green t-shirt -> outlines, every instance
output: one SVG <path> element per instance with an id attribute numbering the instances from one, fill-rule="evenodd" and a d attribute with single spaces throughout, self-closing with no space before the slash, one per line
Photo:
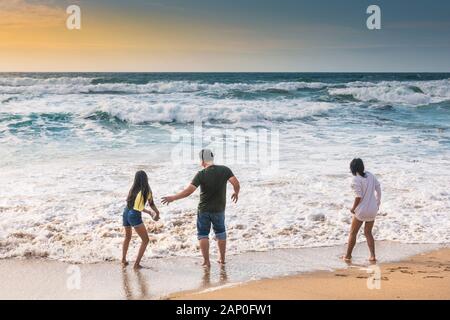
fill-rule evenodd
<path id="1" fill-rule="evenodd" d="M 226 202 L 226 193 L 227 181 L 234 175 L 228 167 L 219 165 L 212 165 L 200 171 L 199 171 L 193 179 L 191 184 L 197 187 L 200 186 L 200 201 L 198 207 L 198 212 L 211 212 L 209 213 L 222 212 L 225 210 Z"/>

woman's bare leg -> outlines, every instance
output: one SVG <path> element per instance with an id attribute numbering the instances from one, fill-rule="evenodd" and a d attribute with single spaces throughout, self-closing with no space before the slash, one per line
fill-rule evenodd
<path id="1" fill-rule="evenodd" d="M 145 252 L 147 246 L 149 242 L 149 239 L 146 227 L 142 224 L 133 228 L 135 229 L 142 241 L 134 266 L 137 269 L 142 268 L 140 264 L 140 262 Z"/>
<path id="2" fill-rule="evenodd" d="M 125 235 L 124 233 L 125 237 L 123 242 L 122 259 L 122 263 L 124 266 L 128 265 L 127 259 L 126 258 L 128 249 L 132 234 L 132 228 L 130 227 L 124 227 Z"/>
<path id="3" fill-rule="evenodd" d="M 373 237 L 372 230 L 374 225 L 374 221 L 370 221 L 372 222 L 365 222 L 364 231 L 365 236 L 366 238 L 370 253 L 369 261 L 374 262 L 376 261 L 375 248 L 375 241 Z"/>
<path id="4" fill-rule="evenodd" d="M 363 222 L 360 221 L 354 217 L 353 218 L 351 226 L 348 242 L 348 246 L 346 255 L 343 258 L 348 261 L 352 259 L 352 252 L 356 243 L 357 236 Z"/>

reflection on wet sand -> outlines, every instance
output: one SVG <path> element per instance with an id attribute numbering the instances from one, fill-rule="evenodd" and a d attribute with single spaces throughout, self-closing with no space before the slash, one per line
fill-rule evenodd
<path id="1" fill-rule="evenodd" d="M 141 270 L 127 270 L 127 268 L 122 268 L 122 275 L 124 295 L 127 300 L 134 300 L 149 299 L 151 298 L 148 293 L 147 280 L 145 276 Z M 130 273 L 132 274 L 130 278 Z"/>
<path id="2" fill-rule="evenodd" d="M 153 275 L 146 272 L 146 270 L 137 270 L 123 267 L 122 272 L 123 298 L 129 300 L 137 300 L 154 299 L 158 297 L 152 295 L 149 288 L 149 282 Z M 227 271 L 225 266 L 221 266 L 217 272 L 212 272 L 211 269 L 205 268 L 203 270 L 202 276 L 198 286 L 195 290 L 202 290 L 217 286 L 225 285 L 228 281 Z"/>
<path id="3" fill-rule="evenodd" d="M 226 268 L 226 266 L 221 264 L 218 276 L 219 278 L 217 283 L 212 283 L 211 280 L 211 269 L 209 268 L 204 268 L 204 273 L 202 279 L 202 284 L 200 288 L 201 289 L 205 289 L 209 288 L 213 286 L 219 286 L 227 283 L 228 278 Z"/>

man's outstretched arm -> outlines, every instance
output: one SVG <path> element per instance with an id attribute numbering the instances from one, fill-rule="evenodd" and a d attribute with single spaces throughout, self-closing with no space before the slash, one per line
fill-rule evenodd
<path id="1" fill-rule="evenodd" d="M 240 189 L 240 184 L 238 179 L 234 176 L 228 180 L 232 185 L 234 189 L 234 192 L 232 196 L 231 197 L 232 201 L 236 203 L 238 201 Z"/>
<path id="2" fill-rule="evenodd" d="M 170 196 L 162 197 L 162 204 L 168 204 L 174 201 L 185 198 L 191 195 L 197 188 L 197 187 L 191 184 L 182 191 L 172 196 Z"/>

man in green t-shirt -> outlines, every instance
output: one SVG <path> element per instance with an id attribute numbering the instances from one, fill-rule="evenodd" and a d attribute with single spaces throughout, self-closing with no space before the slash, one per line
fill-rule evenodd
<path id="1" fill-rule="evenodd" d="M 201 164 L 204 169 L 197 173 L 190 184 L 186 189 L 175 195 L 162 198 L 162 203 L 165 204 L 190 196 L 200 185 L 200 201 L 198 206 L 197 221 L 197 233 L 204 261 L 203 265 L 210 268 L 209 249 L 209 234 L 212 225 L 218 245 L 220 255 L 218 263 L 225 264 L 226 240 L 225 215 L 227 182 L 231 183 L 235 191 L 231 197 L 232 201 L 237 202 L 240 189 L 239 181 L 228 167 L 214 164 L 214 156 L 211 150 L 207 149 L 203 149 L 200 153 Z"/>

